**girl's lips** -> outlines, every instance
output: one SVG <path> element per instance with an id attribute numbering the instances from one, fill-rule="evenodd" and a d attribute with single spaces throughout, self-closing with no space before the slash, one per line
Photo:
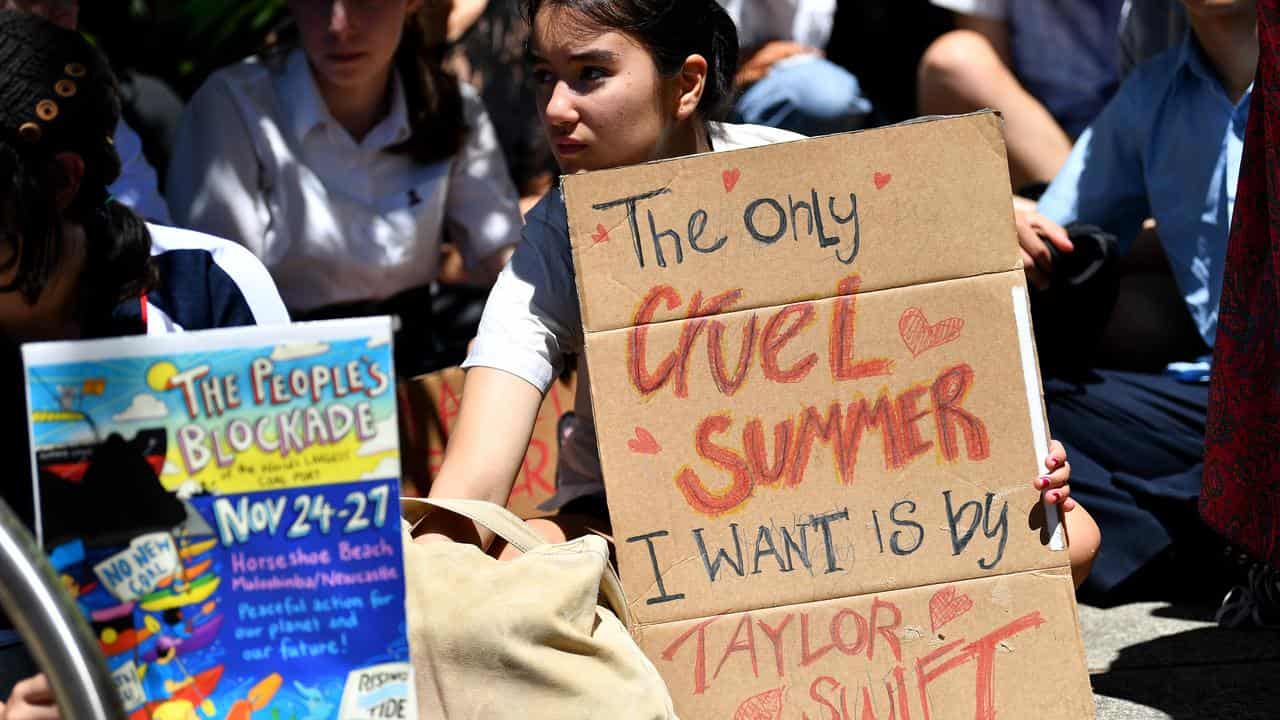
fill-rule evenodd
<path id="1" fill-rule="evenodd" d="M 556 141 L 555 146 L 557 151 L 561 156 L 575 154 L 584 150 L 588 147 L 585 143 L 566 139 Z"/>
<path id="2" fill-rule="evenodd" d="M 364 57 L 366 53 L 358 52 L 351 52 L 347 53 L 330 53 L 328 56 L 331 60 L 337 63 L 347 63 L 357 61 Z"/>

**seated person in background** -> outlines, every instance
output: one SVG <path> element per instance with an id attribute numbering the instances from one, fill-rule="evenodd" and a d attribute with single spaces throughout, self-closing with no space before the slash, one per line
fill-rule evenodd
<path id="1" fill-rule="evenodd" d="M 735 85 L 740 94 L 735 103 L 733 115 L 736 121 L 784 129 L 811 136 L 861 129 L 867 125 L 872 109 L 870 102 L 864 97 L 856 77 L 824 57 L 823 49 L 830 39 L 836 10 L 836 0 L 719 0 L 737 26 L 742 52 Z"/>
<path id="2" fill-rule="evenodd" d="M 288 317 L 265 269 L 250 253 L 231 243 L 192 232 L 149 225 L 110 196 L 108 189 L 121 170 L 112 136 L 120 115 L 115 81 L 105 59 L 78 34 L 26 13 L 0 10 L 0 57 L 6 67 L 0 78 L 0 206 L 0 454 L 11 467 L 0 478 L 0 496 L 30 525 L 33 507 L 23 376 L 19 347 L 21 342 L 164 333 L 240 325 L 286 323 Z M 10 688 L 36 670 L 6 618 L 0 615 L 0 698 L 10 697 Z M 36 679 L 23 682 L 8 704 L 0 704 L 0 717 L 54 717 L 45 683 Z"/>
<path id="3" fill-rule="evenodd" d="M 159 191 L 156 173 L 143 155 L 142 141 L 122 118 L 118 121 L 114 134 L 114 143 L 122 164 L 119 178 L 109 188 L 113 197 L 147 220 L 167 224 L 171 223 L 168 206 Z M 71 31 L 78 28 L 79 0 L 0 0 L 0 9 L 11 9 L 34 13 Z"/>
<path id="4" fill-rule="evenodd" d="M 443 241 L 451 241 L 483 282 L 491 284 L 519 237 L 522 224 L 515 191 L 483 105 L 476 94 L 442 69 L 442 46 L 428 44 L 421 0 L 315 2 L 296 0 L 287 3 L 295 23 L 294 40 L 212 75 L 190 101 L 174 151 L 166 190 L 178 223 L 243 243 L 267 265 L 295 319 L 391 314 L 401 318 L 396 340 L 397 370 L 405 378 L 461 361 L 436 348 L 431 310 L 432 284 L 437 282 Z"/>
<path id="5" fill-rule="evenodd" d="M 1013 191 L 1045 184 L 1055 176 L 1070 153 L 1072 141 L 1103 108 L 1118 84 L 1118 30 L 1122 0 L 930 0 L 955 12 L 957 29 L 938 38 L 925 53 L 919 67 L 919 112 L 924 115 L 965 113 L 989 107 L 1003 112 Z"/>
<path id="6" fill-rule="evenodd" d="M 1202 541 L 1194 514 L 1203 470 L 1207 365 L 1195 365 L 1214 343 L 1226 248 L 1237 184 L 1250 97 L 1259 52 L 1254 0 L 1183 0 L 1192 30 L 1181 44 L 1136 68 L 1101 114 L 1081 136 L 1065 166 L 1039 201 L 1039 213 L 1053 223 L 1092 222 L 1117 237 L 1121 254 L 1135 246 L 1145 219 L 1152 218 L 1167 265 L 1158 260 L 1170 282 L 1143 290 L 1141 314 L 1116 312 L 1111 322 L 1126 321 L 1128 348 L 1116 355 L 1130 371 L 1100 370 L 1080 376 L 1045 380 L 1045 397 L 1050 427 L 1071 453 L 1075 495 L 1092 511 L 1108 540 L 1093 568 L 1088 587 L 1106 593 L 1131 579 L 1133 589 L 1144 582 L 1138 571 L 1148 565 L 1157 577 L 1175 550 L 1184 569 Z M 1054 263 L 1044 248 L 1022 238 L 1029 274 L 1043 281 Z M 1072 334 L 1069 328 L 1037 328 L 1054 335 Z M 1160 304 L 1158 287 L 1166 287 L 1170 302 Z M 1163 369 L 1169 361 L 1186 361 Z M 1183 327 L 1188 338 L 1176 338 Z"/>

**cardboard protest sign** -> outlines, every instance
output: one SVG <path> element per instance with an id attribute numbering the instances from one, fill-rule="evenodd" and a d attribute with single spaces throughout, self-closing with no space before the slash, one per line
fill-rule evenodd
<path id="1" fill-rule="evenodd" d="M 979 114 L 569 177 L 563 182 L 592 378 L 592 398 L 620 565 L 640 643 L 668 680 L 682 716 L 701 718 L 1085 718 L 1093 713 L 1067 558 L 1055 511 L 1047 516 L 1033 487 L 1048 445 L 1024 279 L 1016 247 L 1002 130 L 994 113 Z M 1054 677 L 1054 694 L 1041 691 L 1047 671 Z"/>
<path id="2" fill-rule="evenodd" d="M 405 493 L 426 496 L 443 460 L 446 446 L 460 411 L 465 375 L 461 368 L 450 368 L 401 382 L 400 391 L 404 407 L 401 437 L 406 488 Z M 553 382 L 541 406 L 527 451 L 507 505 L 512 512 L 525 519 L 555 515 L 552 511 L 541 510 L 539 506 L 551 498 L 555 491 L 556 468 L 559 454 L 558 429 L 560 418 L 573 409 L 576 390 L 575 374 Z"/>
<path id="3" fill-rule="evenodd" d="M 405 618 L 405 593 L 398 507 L 399 457 L 390 321 L 383 318 L 267 328 L 245 328 L 163 336 L 36 344 L 23 346 L 40 539 L 61 579 L 90 624 L 130 720 L 189 718 L 241 720 L 251 717 L 417 718 Z"/>

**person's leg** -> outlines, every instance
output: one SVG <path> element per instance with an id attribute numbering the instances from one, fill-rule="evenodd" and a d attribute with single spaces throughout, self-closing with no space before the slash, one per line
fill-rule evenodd
<path id="1" fill-rule="evenodd" d="M 1045 381 L 1045 398 L 1051 433 L 1066 446 L 1071 467 L 1072 496 L 1095 517 L 1104 539 L 1085 587 L 1087 593 L 1105 596 L 1184 538 L 1195 538 L 1195 500 L 1199 487 L 1207 393 L 1204 386 L 1179 383 L 1162 375 L 1101 371 L 1088 381 L 1070 383 L 1053 379 Z"/>
<path id="2" fill-rule="evenodd" d="M 989 41 L 979 33 L 967 30 L 955 30 L 940 37 L 927 49 L 920 62 L 918 81 L 918 109 L 921 115 L 956 114 L 991 108 L 1001 111 L 1004 119 L 1012 184 L 1015 190 L 1031 184 L 1050 182 L 1066 161 L 1072 146 L 1071 140 L 1041 103 L 1026 91 L 1010 69 L 1002 61 Z"/>
<path id="3" fill-rule="evenodd" d="M 743 122 L 781 128 L 811 136 L 855 130 L 863 128 L 872 109 L 870 102 L 863 96 L 857 78 L 846 70 L 816 54 L 789 58 L 773 66 L 765 77 L 748 88 L 735 104 L 735 117 Z"/>

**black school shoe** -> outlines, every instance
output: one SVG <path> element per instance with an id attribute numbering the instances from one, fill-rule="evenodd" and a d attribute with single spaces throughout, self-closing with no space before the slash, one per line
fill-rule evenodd
<path id="1" fill-rule="evenodd" d="M 1239 568 L 1243 582 L 1228 592 L 1215 616 L 1215 620 L 1223 628 L 1251 628 L 1280 629 L 1280 571 L 1268 564 L 1253 559 L 1249 554 L 1236 550 L 1228 550 L 1229 561 Z"/>

